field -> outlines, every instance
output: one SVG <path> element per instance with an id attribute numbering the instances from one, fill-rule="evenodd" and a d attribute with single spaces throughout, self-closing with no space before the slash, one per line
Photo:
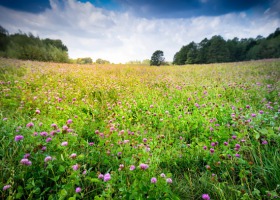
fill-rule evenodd
<path id="1" fill-rule="evenodd" d="M 0 59 L 0 188 L 0 195 L 2 199 L 132 199 L 217 199 L 276 199 L 280 196 L 280 60 L 270 60 L 238 63 L 157 67 L 126 65 L 75 65 Z"/>

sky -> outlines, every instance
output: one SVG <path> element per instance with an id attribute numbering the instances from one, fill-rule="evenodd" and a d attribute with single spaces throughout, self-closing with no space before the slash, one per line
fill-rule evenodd
<path id="1" fill-rule="evenodd" d="M 193 41 L 198 43 L 205 38 L 209 39 L 215 35 L 221 35 L 224 39 L 257 37 L 259 35 L 266 37 L 280 26 L 280 0 L 88 0 L 12 0 L 0 0 L 0 25 L 6 29 L 11 34 L 18 32 L 20 30 L 25 33 L 30 33 L 41 38 L 61 39 L 64 44 L 68 47 L 69 58 L 90 57 L 94 60 L 98 58 L 104 59 L 114 63 L 124 63 L 130 61 L 150 59 L 152 54 L 157 50 L 163 50 L 166 61 L 172 61 L 174 55 L 183 46 Z"/>

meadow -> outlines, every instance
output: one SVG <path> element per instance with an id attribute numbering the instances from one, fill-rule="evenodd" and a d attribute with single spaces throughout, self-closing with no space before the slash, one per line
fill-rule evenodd
<path id="1" fill-rule="evenodd" d="M 0 189 L 1 199 L 92 199 L 96 200 L 111 199 L 194 199 L 243 199 L 278 199 L 280 195 L 280 60 L 270 60 L 220 64 L 151 67 L 130 65 L 85 65 L 23 61 L 7 59 L 0 59 Z"/>

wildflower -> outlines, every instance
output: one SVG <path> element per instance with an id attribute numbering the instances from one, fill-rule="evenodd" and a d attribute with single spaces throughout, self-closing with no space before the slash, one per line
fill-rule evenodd
<path id="1" fill-rule="evenodd" d="M 104 175 L 103 174 L 99 174 L 98 177 L 99 179 L 103 179 L 104 177 Z"/>
<path id="2" fill-rule="evenodd" d="M 30 122 L 29 123 L 28 122 L 26 126 L 27 128 L 31 128 L 35 125 L 31 122 Z"/>
<path id="3" fill-rule="evenodd" d="M 135 168 L 135 166 L 133 165 L 130 166 L 130 171 L 133 171 Z"/>
<path id="4" fill-rule="evenodd" d="M 75 157 L 76 159 L 77 154 L 76 153 L 72 153 L 70 156 L 70 158 L 74 159 Z"/>
<path id="5" fill-rule="evenodd" d="M 172 183 L 172 179 L 171 178 L 167 178 L 166 181 L 166 182 L 171 184 Z"/>
<path id="6" fill-rule="evenodd" d="M 264 145 L 268 144 L 269 143 L 265 140 L 263 140 L 262 143 Z"/>
<path id="7" fill-rule="evenodd" d="M 55 130 L 56 129 L 59 127 L 57 125 L 53 123 L 52 125 L 51 123 L 51 128 L 52 126 Z"/>
<path id="8" fill-rule="evenodd" d="M 105 174 L 103 178 L 104 182 L 106 182 L 110 180 L 111 179 L 111 175 L 108 173 L 106 174 Z"/>
<path id="9" fill-rule="evenodd" d="M 40 135 L 44 137 L 48 136 L 48 133 L 46 132 L 41 132 Z"/>
<path id="10" fill-rule="evenodd" d="M 142 170 L 146 170 L 149 166 L 146 164 L 141 163 L 140 166 L 140 167 Z"/>
<path id="11" fill-rule="evenodd" d="M 211 155 L 212 154 L 213 154 L 215 150 L 212 148 L 210 150 Z"/>
<path id="12" fill-rule="evenodd" d="M 129 140 L 124 140 L 123 142 L 124 144 L 129 143 Z"/>
<path id="13" fill-rule="evenodd" d="M 94 142 L 89 142 L 89 145 L 92 146 L 94 145 Z"/>
<path id="14" fill-rule="evenodd" d="M 235 157 L 240 158 L 240 154 L 235 154 Z"/>
<path id="15" fill-rule="evenodd" d="M 24 158 L 27 159 L 30 157 L 30 154 L 28 153 L 24 155 Z"/>
<path id="16" fill-rule="evenodd" d="M 163 178 L 165 178 L 167 176 L 163 173 L 162 173 L 159 175 Z"/>
<path id="17" fill-rule="evenodd" d="M 38 134 L 39 133 L 35 132 L 34 131 L 33 136 L 38 136 Z"/>
<path id="18" fill-rule="evenodd" d="M 3 188 L 4 191 L 10 188 L 12 186 L 10 185 L 5 185 Z"/>
<path id="19" fill-rule="evenodd" d="M 72 166 L 73 170 L 76 171 L 79 169 L 79 165 L 77 164 L 76 164 Z"/>
<path id="20" fill-rule="evenodd" d="M 119 166 L 120 169 L 123 169 L 124 167 L 123 163 L 122 165 L 121 163 Z"/>
<path id="21" fill-rule="evenodd" d="M 210 170 L 212 168 L 208 165 L 205 166 L 207 170 Z"/>
<path id="22" fill-rule="evenodd" d="M 40 114 L 40 110 L 38 109 L 36 109 L 35 113 L 38 114 Z"/>
<path id="23" fill-rule="evenodd" d="M 216 144 L 217 143 L 213 142 L 212 141 L 211 146 L 215 147 L 213 146 L 216 146 Z"/>
<path id="24" fill-rule="evenodd" d="M 237 137 L 238 136 L 234 135 L 233 134 L 232 139 L 236 139 Z"/>
<path id="25" fill-rule="evenodd" d="M 67 146 L 68 144 L 69 143 L 65 141 L 61 143 L 61 146 Z"/>
<path id="26" fill-rule="evenodd" d="M 228 144 L 228 142 L 224 142 L 224 145 L 227 146 Z"/>
<path id="27" fill-rule="evenodd" d="M 49 142 L 53 139 L 49 137 L 48 137 L 46 140 L 46 142 Z"/>
<path id="28" fill-rule="evenodd" d="M 157 181 L 158 180 L 154 177 L 152 178 L 151 179 L 151 183 L 156 183 Z"/>
<path id="29" fill-rule="evenodd" d="M 256 117 L 257 115 L 254 113 L 251 114 L 252 117 Z"/>
<path id="30" fill-rule="evenodd" d="M 82 189 L 79 187 L 77 187 L 75 191 L 77 193 L 81 192 Z"/>
<path id="31" fill-rule="evenodd" d="M 3 118 L 3 121 L 5 121 L 9 118 Z"/>
<path id="32" fill-rule="evenodd" d="M 235 147 L 237 149 L 239 149 L 241 147 L 240 144 L 236 144 Z"/>
<path id="33" fill-rule="evenodd" d="M 260 110 L 259 113 L 262 114 L 265 112 L 262 110 Z"/>
<path id="34" fill-rule="evenodd" d="M 24 139 L 24 136 L 20 135 L 16 135 L 14 139 L 16 142 L 17 142 Z"/>
<path id="35" fill-rule="evenodd" d="M 203 149 L 206 150 L 207 148 L 207 146 L 203 146 Z"/>
<path id="36" fill-rule="evenodd" d="M 86 175 L 87 171 L 88 170 L 85 170 L 81 173 L 84 175 Z"/>
<path id="37" fill-rule="evenodd" d="M 25 158 L 23 159 L 21 159 L 20 163 L 23 165 L 29 166 L 33 163 L 31 161 Z"/>
<path id="38" fill-rule="evenodd" d="M 143 141 L 145 144 L 147 142 L 147 138 L 144 138 Z"/>
<path id="39" fill-rule="evenodd" d="M 202 199 L 206 200 L 210 200 L 210 196 L 207 194 L 203 194 L 202 197 Z"/>
<path id="40" fill-rule="evenodd" d="M 47 162 L 52 160 L 52 157 L 51 156 L 47 156 L 44 160 L 44 162 Z"/>
<path id="41" fill-rule="evenodd" d="M 72 119 L 68 119 L 67 122 L 67 124 L 69 124 L 73 123 Z"/>
<path id="42" fill-rule="evenodd" d="M 47 147 L 45 146 L 44 145 L 41 149 L 42 151 L 46 151 Z"/>

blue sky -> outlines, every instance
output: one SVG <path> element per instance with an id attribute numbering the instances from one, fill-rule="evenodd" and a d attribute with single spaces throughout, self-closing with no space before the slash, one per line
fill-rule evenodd
<path id="1" fill-rule="evenodd" d="M 266 36 L 280 26 L 280 1 L 276 0 L 191 0 L 187 1 L 177 0 L 94 0 L 90 1 L 66 0 L 0 0 L 0 25 L 7 29 L 11 33 L 17 32 L 20 28 L 23 32 L 30 32 L 43 38 L 60 38 L 68 47 L 70 57 L 74 58 L 90 56 L 94 59 L 101 58 L 109 60 L 116 63 L 150 58 L 153 52 L 158 49 L 163 50 L 167 61 L 172 61 L 174 55 L 182 46 L 187 44 L 192 41 L 199 42 L 206 37 L 209 38 L 215 35 L 221 35 L 226 39 L 230 39 L 236 36 L 240 38 L 249 37 L 255 37 L 258 35 Z"/>

